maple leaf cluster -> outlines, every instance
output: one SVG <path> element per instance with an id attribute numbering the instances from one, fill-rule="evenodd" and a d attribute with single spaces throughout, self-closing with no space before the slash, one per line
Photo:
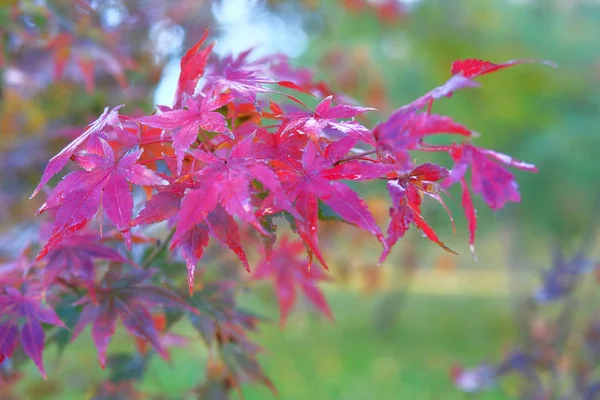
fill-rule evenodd
<path id="1" fill-rule="evenodd" d="M 272 386 L 254 359 L 258 350 L 243 332 L 254 329 L 259 318 L 237 308 L 226 283 L 204 284 L 196 291 L 195 273 L 212 240 L 230 249 L 249 273 L 253 270 L 247 254 L 249 247 L 264 247 L 263 255 L 251 278 L 274 280 L 283 324 L 295 303 L 298 291 L 329 319 L 333 317 L 318 283 L 327 280 L 326 272 L 312 265 L 315 259 L 327 270 L 326 257 L 319 243 L 320 219 L 343 221 L 369 232 L 381 245 L 380 263 L 385 261 L 394 245 L 413 226 L 446 251 L 451 252 L 422 215 L 422 203 L 429 197 L 445 206 L 442 195 L 448 187 L 459 183 L 472 246 L 475 240 L 476 215 L 471 193 L 479 195 L 492 210 L 520 200 L 517 183 L 507 166 L 535 172 L 534 166 L 473 144 L 474 132 L 448 117 L 431 113 L 434 102 L 460 89 L 479 86 L 474 78 L 527 60 L 497 64 L 473 59 L 454 62 L 449 80 L 409 104 L 397 109 L 389 118 L 369 128 L 364 115 L 376 110 L 348 102 L 321 82 L 315 83 L 306 70 L 295 70 L 283 57 L 253 58 L 251 52 L 219 58 L 212 53 L 213 44 L 205 45 L 208 32 L 183 57 L 173 104 L 160 106 L 150 115 L 132 117 L 121 114 L 123 106 L 110 107 L 49 162 L 32 197 L 43 191 L 48 195 L 37 214 L 49 214 L 51 222 L 34 261 L 26 257 L 0 269 L 0 360 L 12 356 L 19 344 L 44 375 L 42 352 L 46 342 L 60 336 L 47 337 L 42 325 L 53 325 L 58 332 L 68 327 L 75 339 L 89 324 L 101 366 L 112 365 L 105 355 L 119 320 L 143 350 L 149 344 L 158 355 L 168 359 L 167 345 L 178 339 L 166 335 L 165 309 L 173 310 L 179 319 L 185 314 L 209 345 L 217 343 L 221 354 L 216 373 L 209 367 L 209 385 L 198 388 L 198 392 L 239 385 L 245 378 Z M 159 224 L 166 225 L 172 233 L 161 248 L 180 255 L 187 267 L 188 301 L 168 279 L 169 271 L 148 269 L 158 253 L 143 261 L 122 254 L 136 246 L 148 246 L 147 228 Z M 348 182 L 386 182 L 390 201 L 388 230 L 382 230 L 365 202 Z M 410 154 L 415 151 L 447 153 L 454 164 L 451 170 L 431 163 L 415 165 Z M 78 310 L 70 324 L 49 306 L 66 294 L 75 297 L 69 307 Z M 428 135 L 453 134 L 461 140 L 444 146 L 427 144 Z M 46 187 L 65 166 L 75 167 L 50 190 Z M 470 185 L 465 176 L 470 166 Z M 290 226 L 283 235 L 281 225 Z"/>

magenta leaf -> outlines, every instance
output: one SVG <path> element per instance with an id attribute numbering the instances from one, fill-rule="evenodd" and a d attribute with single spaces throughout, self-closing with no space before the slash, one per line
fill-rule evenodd
<path id="1" fill-rule="evenodd" d="M 353 120 L 353 118 L 365 112 L 375 110 L 371 108 L 360 107 L 341 104 L 331 107 L 333 96 L 328 96 L 317 105 L 314 113 L 300 112 L 290 113 L 285 116 L 287 122 L 286 131 L 291 130 L 300 130 L 313 139 L 317 139 L 323 135 L 323 130 L 328 127 L 343 133 L 348 136 L 352 137 L 358 141 L 362 141 L 368 144 L 375 144 L 370 130 Z M 352 119 L 349 121 L 337 121 L 340 119 Z"/>
<path id="2" fill-rule="evenodd" d="M 70 281 L 73 279 L 80 281 L 87 287 L 90 297 L 95 301 L 95 287 L 96 273 L 94 265 L 94 260 L 99 259 L 117 262 L 129 262 L 119 252 L 109 247 L 99 244 L 99 236 L 91 234 L 81 234 L 77 235 L 72 235 L 63 241 L 47 255 L 47 262 L 43 270 L 43 274 L 42 283 L 44 288 L 48 288 L 51 284 L 56 283 L 56 278 L 62 278 Z"/>
<path id="3" fill-rule="evenodd" d="M 92 324 L 92 337 L 97 348 L 100 365 L 104 368 L 106 364 L 106 351 L 116 329 L 117 319 L 121 320 L 126 329 L 131 335 L 147 340 L 162 357 L 167 359 L 168 355 L 161 343 L 149 313 L 158 306 L 180 308 L 194 313 L 198 312 L 188 305 L 176 294 L 164 288 L 145 282 L 154 274 L 154 270 L 132 270 L 126 273 L 119 268 L 112 267 L 96 287 L 97 301 L 95 302 L 87 295 L 77 302 L 84 306 L 79 319 L 73 330 L 72 340 L 75 340 L 87 325 Z"/>
<path id="4" fill-rule="evenodd" d="M 345 185 L 331 179 L 350 177 L 329 173 L 336 162 L 340 161 L 343 157 L 352 147 L 355 141 L 352 137 L 348 137 L 327 146 L 323 156 L 313 141 L 309 141 L 302 158 L 302 169 L 297 169 L 281 163 L 278 169 L 279 177 L 290 200 L 295 202 L 295 207 L 304 221 L 298 224 L 299 233 L 308 246 L 314 253 L 322 264 L 327 267 L 318 247 L 317 227 L 318 211 L 318 198 L 329 206 L 345 220 L 369 232 L 378 238 L 384 248 L 384 252 L 387 252 L 387 244 L 380 229 L 377 225 L 365 202 L 358 195 Z"/>
<path id="5" fill-rule="evenodd" d="M 96 214 L 101 203 L 109 219 L 119 230 L 127 232 L 130 227 L 133 208 L 133 201 L 129 182 L 142 182 L 154 185 L 165 185 L 169 183 L 156 175 L 150 170 L 140 165 L 135 165 L 141 154 L 141 150 L 134 151 L 122 157 L 119 161 L 115 161 L 112 148 L 104 141 L 104 155 L 86 153 L 75 157 L 76 162 L 87 171 L 76 171 L 69 174 L 56 186 L 45 203 L 39 208 L 38 213 L 42 213 L 51 209 L 57 210 L 52 233 L 47 243 L 36 258 L 41 259 L 67 235 L 80 229 Z"/>
<path id="6" fill-rule="evenodd" d="M 187 96 L 185 103 L 187 110 L 171 110 L 150 116 L 146 116 L 139 119 L 140 122 L 151 127 L 158 128 L 165 130 L 173 131 L 173 144 L 177 158 L 177 173 L 180 174 L 183 166 L 183 162 L 184 154 L 197 139 L 200 129 L 211 132 L 217 132 L 225 135 L 233 139 L 233 135 L 227 126 L 227 123 L 223 115 L 215 111 L 232 100 L 232 96 L 228 95 L 214 95 L 210 94 L 199 99 Z"/>
<path id="7" fill-rule="evenodd" d="M 474 193 L 480 195 L 486 204 L 493 210 L 503 208 L 507 202 L 520 202 L 521 198 L 514 175 L 500 163 L 530 172 L 537 172 L 535 165 L 516 160 L 507 155 L 490 150 L 476 147 L 468 144 L 450 146 L 449 152 L 455 164 L 448 178 L 441 183 L 446 189 L 455 183 L 460 182 L 463 192 L 462 201 L 469 227 L 471 247 L 473 251 L 476 226 L 476 214 L 465 178 L 466 170 L 471 166 L 471 186 Z"/>
<path id="8" fill-rule="evenodd" d="M 124 105 L 119 105 L 112 109 L 106 108 L 99 118 L 90 124 L 82 134 L 68 145 L 59 153 L 51 159 L 45 169 L 40 182 L 30 197 L 33 198 L 50 179 L 66 165 L 72 155 L 88 140 L 97 140 L 98 137 L 102 137 L 103 129 L 109 126 L 120 126 L 118 111 Z"/>
<path id="9" fill-rule="evenodd" d="M 42 354 L 44 347 L 45 334 L 42 327 L 42 323 L 65 327 L 53 309 L 45 305 L 41 293 L 32 290 L 24 294 L 12 287 L 6 287 L 0 291 L 0 356 L 11 356 L 16 346 L 17 332 L 23 349 L 28 356 L 33 360 L 42 375 L 46 380 L 46 373 L 43 365 Z"/>
<path id="10" fill-rule="evenodd" d="M 450 118 L 445 116 L 424 113 L 408 109 L 400 109 L 390 116 L 388 120 L 379 124 L 375 127 L 373 132 L 376 142 L 376 147 L 379 155 L 383 157 L 390 157 L 400 166 L 406 169 L 411 169 L 412 163 L 409 151 L 417 149 L 425 137 L 431 135 L 445 133 L 456 134 L 466 136 L 471 136 L 472 132 L 467 128 L 462 125 L 455 122 Z"/>

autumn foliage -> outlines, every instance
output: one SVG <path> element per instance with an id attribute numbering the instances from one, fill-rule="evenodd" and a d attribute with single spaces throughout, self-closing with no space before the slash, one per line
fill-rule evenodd
<path id="1" fill-rule="evenodd" d="M 269 279 L 275 284 L 283 324 L 300 294 L 329 318 L 334 318 L 318 283 L 327 279 L 327 253 L 319 244 L 319 220 L 331 220 L 356 226 L 371 234 L 381 248 L 381 257 L 373 263 L 383 263 L 395 245 L 412 226 L 447 252 L 454 253 L 436 233 L 421 210 L 423 202 L 434 200 L 444 208 L 446 189 L 455 184 L 462 188 L 462 206 L 469 226 L 469 243 L 474 249 L 477 219 L 472 196 L 479 195 L 492 210 L 521 199 L 511 167 L 536 172 L 535 166 L 474 144 L 475 132 L 449 117 L 432 113 L 434 103 L 462 89 L 480 86 L 474 78 L 530 60 L 512 61 L 501 64 L 472 59 L 454 62 L 448 80 L 409 104 L 399 107 L 392 115 L 371 127 L 367 121 L 377 115 L 375 109 L 353 104 L 321 82 L 307 81 L 306 71 L 294 70 L 283 56 L 253 59 L 250 52 L 218 58 L 206 42 L 208 33 L 183 56 L 176 93 L 171 105 L 160 105 L 151 115 L 127 115 L 125 105 L 111 106 L 49 162 L 33 195 L 46 197 L 37 214 L 49 214 L 50 224 L 42 232 L 37 256 L 22 255 L 21 259 L 0 268 L 0 360 L 12 357 L 19 345 L 45 376 L 42 354 L 46 344 L 68 328 L 74 339 L 89 325 L 101 367 L 112 364 L 106 352 L 118 324 L 122 324 L 146 354 L 148 346 L 168 360 L 168 346 L 178 341 L 165 337 L 174 321 L 187 317 L 209 345 L 218 347 L 220 361 L 213 361 L 206 385 L 197 388 L 198 393 L 230 389 L 250 380 L 272 386 L 255 359 L 259 350 L 247 337 L 246 332 L 256 329 L 258 317 L 237 308 L 233 300 L 235 287 L 226 279 L 199 283 L 196 275 L 211 241 L 219 242 L 231 251 L 252 280 Z M 389 224 L 384 230 L 376 222 L 366 202 L 348 185 L 349 181 L 386 183 L 389 194 Z M 157 268 L 157 258 L 170 256 L 183 258 L 187 267 L 187 291 L 172 275 L 168 262 Z M 73 57 L 84 71 L 88 64 L 78 59 L 76 50 L 62 50 L 69 44 L 58 39 L 52 44 L 58 58 L 56 74 L 61 75 L 62 65 Z M 414 164 L 413 152 L 448 154 L 448 167 L 430 163 Z M 161 224 L 171 233 L 159 243 L 148 236 L 148 229 Z M 75 314 L 68 327 L 54 309 L 65 302 Z M 447 145 L 429 145 L 427 137 L 440 134 L 455 135 Z M 262 258 L 253 266 L 248 250 L 258 248 Z M 57 181 L 56 177 L 65 169 L 71 170 Z"/>

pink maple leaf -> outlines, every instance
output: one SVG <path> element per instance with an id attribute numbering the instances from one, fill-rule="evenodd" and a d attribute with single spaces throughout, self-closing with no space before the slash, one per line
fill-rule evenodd
<path id="1" fill-rule="evenodd" d="M 136 163 L 142 152 L 141 150 L 134 151 L 115 161 L 113 150 L 106 142 L 102 141 L 103 155 L 88 153 L 81 154 L 75 157 L 77 163 L 86 170 L 75 171 L 65 176 L 61 182 L 55 187 L 47 200 L 38 210 L 38 215 L 53 208 L 57 210 L 51 235 L 47 243 L 36 258 L 41 259 L 69 233 L 79 230 L 96 214 L 101 203 L 110 221 L 121 231 L 128 232 L 132 215 L 133 205 L 130 183 L 145 186 L 153 186 L 164 185 L 168 183 L 146 167 Z M 129 239 L 128 246 L 132 245 Z"/>
<path id="2" fill-rule="evenodd" d="M 232 139 L 234 138 L 227 125 L 225 117 L 220 113 L 215 111 L 231 101 L 234 98 L 228 94 L 224 94 L 216 95 L 213 93 L 200 98 L 187 97 L 185 103 L 187 110 L 169 110 L 155 115 L 142 117 L 138 119 L 143 124 L 160 129 L 173 131 L 173 144 L 177 160 L 177 174 L 181 173 L 185 152 L 189 149 L 193 142 L 197 140 L 199 129 L 211 132 L 217 132 L 225 135 Z"/>
<path id="3" fill-rule="evenodd" d="M 521 197 L 513 174 L 504 167 L 500 163 L 531 172 L 537 172 L 535 165 L 523 162 L 504 154 L 487 149 L 476 147 L 468 144 L 450 146 L 449 152 L 455 164 L 449 176 L 442 182 L 442 186 L 447 188 L 456 183 L 460 182 L 463 191 L 462 203 L 469 226 L 470 236 L 470 243 L 472 251 L 475 239 L 475 232 L 477 227 L 475 210 L 465 177 L 467 169 L 471 165 L 471 185 L 474 193 L 480 195 L 486 204 L 493 210 L 503 208 L 507 202 L 520 202 Z"/>
<path id="4" fill-rule="evenodd" d="M 354 117 L 368 111 L 376 110 L 372 108 L 361 107 L 342 104 L 332 106 L 333 96 L 328 96 L 321 101 L 316 107 L 314 113 L 300 112 L 286 114 L 285 118 L 288 122 L 285 130 L 300 130 L 314 140 L 323 135 L 323 130 L 327 127 L 332 128 L 358 140 L 374 145 L 374 141 L 370 130 L 353 120 Z M 349 121 L 337 121 L 340 119 L 353 119 Z"/>
<path id="5" fill-rule="evenodd" d="M 96 142 L 101 138 L 107 139 L 103 134 L 104 128 L 111 126 L 120 126 L 118 111 L 124 105 L 120 105 L 110 109 L 106 107 L 100 117 L 90 124 L 82 134 L 74 140 L 50 160 L 46 167 L 39 183 L 30 198 L 33 198 L 49 180 L 61 170 L 67 163 L 72 155 L 85 143 L 89 140 Z"/>

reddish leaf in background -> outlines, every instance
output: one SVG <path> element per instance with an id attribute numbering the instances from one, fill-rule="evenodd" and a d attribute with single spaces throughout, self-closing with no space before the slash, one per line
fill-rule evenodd
<path id="1" fill-rule="evenodd" d="M 314 140 L 322 136 L 322 132 L 324 128 L 329 127 L 337 130 L 357 140 L 363 141 L 368 144 L 374 144 L 370 130 L 353 120 L 342 122 L 336 120 L 341 119 L 347 119 L 352 118 L 365 112 L 374 110 L 376 109 L 341 104 L 331 107 L 333 96 L 328 96 L 317 105 L 314 113 L 301 112 L 289 113 L 284 117 L 289 121 L 285 129 L 288 130 L 300 130 Z"/>
<path id="2" fill-rule="evenodd" d="M 412 223 L 416 226 L 432 241 L 448 252 L 455 253 L 440 241 L 436 233 L 427 223 L 424 219 L 421 214 L 422 193 L 428 193 L 437 194 L 437 186 L 433 183 L 448 176 L 448 170 L 438 165 L 428 163 L 416 167 L 413 171 L 397 180 L 389 180 L 387 186 L 393 203 L 390 209 L 391 220 L 388 229 L 388 241 L 390 249 L 396 243 L 398 239 L 404 236 L 410 225 Z M 382 262 L 387 255 L 387 253 L 382 256 Z"/>
<path id="3" fill-rule="evenodd" d="M 159 338 L 159 333 L 153 323 L 151 313 L 157 306 L 178 308 L 196 313 L 198 312 L 188 305 L 176 294 L 164 288 L 145 282 L 156 272 L 152 270 L 138 270 L 124 271 L 119 268 L 112 267 L 96 287 L 97 299 L 95 304 L 89 296 L 84 297 L 76 303 L 84 306 L 79 319 L 73 330 L 72 340 L 76 339 L 88 324 L 92 324 L 91 334 L 98 352 L 99 361 L 101 366 L 105 368 L 107 348 L 116 330 L 117 319 L 120 319 L 128 332 L 135 337 L 145 339 L 163 358 L 168 359 L 168 355 Z"/>
<path id="4" fill-rule="evenodd" d="M 189 346 L 191 341 L 187 337 L 168 331 L 169 327 L 167 324 L 167 319 L 164 312 L 153 313 L 152 318 L 154 329 L 158 332 L 160 341 L 163 347 L 166 348 L 176 346 L 184 348 Z M 146 355 L 148 351 L 148 341 L 141 337 L 136 337 L 135 340 L 137 349 L 141 355 Z M 110 359 L 109 364 L 110 366 Z"/>
<path id="5" fill-rule="evenodd" d="M 324 295 L 317 286 L 318 282 L 330 280 L 328 276 L 321 270 L 317 268 L 309 268 L 306 258 L 301 256 L 304 251 L 304 244 L 300 241 L 291 241 L 284 235 L 273 250 L 270 262 L 264 258 L 260 263 L 252 276 L 252 280 L 258 280 L 272 278 L 275 284 L 277 297 L 279 302 L 281 315 L 280 320 L 281 325 L 284 325 L 288 316 L 296 301 L 296 290 L 300 289 L 308 300 L 323 314 L 329 319 L 333 319 L 331 312 Z"/>
<path id="6" fill-rule="evenodd" d="M 10 261 L 6 263 L 0 263 L 0 287 L 6 286 L 19 287 L 26 281 L 28 281 L 28 275 L 34 264 L 31 260 L 29 255 L 31 247 L 27 245 L 15 260 Z"/>
<path id="7" fill-rule="evenodd" d="M 45 335 L 42 325 L 44 323 L 61 327 L 65 327 L 53 309 L 46 306 L 41 293 L 37 292 L 30 292 L 23 294 L 17 289 L 7 286 L 0 294 L 0 329 L 0 355 L 10 357 L 16 347 L 18 337 L 25 352 L 34 362 L 45 380 L 46 374 L 42 360 L 42 354 L 45 343 Z"/>
<path id="8" fill-rule="evenodd" d="M 199 80 L 204 74 L 207 62 L 214 46 L 214 42 L 202 50 L 199 49 L 204 43 L 208 35 L 208 28 L 202 37 L 194 46 L 190 48 L 182 58 L 180 64 L 181 70 L 173 105 L 173 108 L 177 109 L 181 107 L 185 94 L 193 96 L 197 84 Z"/>
<path id="9" fill-rule="evenodd" d="M 277 172 L 289 199 L 294 202 L 296 210 L 302 217 L 304 221 L 297 221 L 300 235 L 325 268 L 327 267 L 318 246 L 317 226 L 318 214 L 318 198 L 329 206 L 346 221 L 368 231 L 377 237 L 384 247 L 384 252 L 387 252 L 387 243 L 366 204 L 358 195 L 347 186 L 331 179 L 343 179 L 348 177 L 328 176 L 328 170 L 348 153 L 355 143 L 354 138 L 348 137 L 331 144 L 326 148 L 323 155 L 315 142 L 309 141 L 302 157 L 302 169 L 296 169 L 286 164 L 277 163 Z"/>
<path id="10" fill-rule="evenodd" d="M 216 95 L 212 93 L 199 99 L 192 97 L 187 97 L 185 103 L 187 110 L 171 110 L 150 116 L 146 116 L 139 119 L 140 122 L 149 126 L 174 131 L 172 137 L 177 160 L 177 174 L 181 173 L 185 152 L 189 149 L 193 142 L 197 140 L 199 129 L 223 134 L 233 139 L 233 134 L 229 131 L 225 117 L 221 114 L 214 111 L 228 103 L 234 98 L 228 94 Z"/>
<path id="11" fill-rule="evenodd" d="M 76 162 L 82 166 L 87 171 L 76 171 L 69 174 L 56 186 L 45 203 L 38 209 L 38 215 L 50 209 L 57 209 L 52 233 L 47 243 L 38 255 L 37 260 L 42 258 L 64 238 L 66 234 L 79 230 L 95 215 L 101 203 L 110 221 L 120 230 L 127 233 L 130 226 L 133 208 L 133 201 L 129 182 L 142 186 L 151 186 L 164 185 L 169 183 L 158 176 L 152 171 L 143 166 L 136 163 L 141 154 L 141 149 L 125 155 L 116 163 L 112 149 L 106 142 L 102 141 L 104 155 L 94 154 L 84 154 L 76 156 Z M 130 239 L 126 242 L 131 245 Z"/>
<path id="12" fill-rule="evenodd" d="M 82 144 L 89 140 L 97 141 L 100 138 L 107 138 L 102 135 L 104 128 L 112 126 L 120 126 L 118 111 L 124 105 L 120 105 L 110 109 L 106 107 L 100 117 L 89 125 L 82 134 L 68 145 L 59 153 L 51 159 L 46 167 L 39 183 L 30 198 L 34 197 L 48 181 L 66 165 L 72 155 L 80 148 Z"/>
<path id="13" fill-rule="evenodd" d="M 44 288 L 48 288 L 59 277 L 80 279 L 88 289 L 90 298 L 94 301 L 96 297 L 95 290 L 95 284 L 96 272 L 94 266 L 94 259 L 100 259 L 124 263 L 129 261 L 122 256 L 119 252 L 109 247 L 99 244 L 100 237 L 93 234 L 83 234 L 79 235 L 72 235 L 61 242 L 56 248 L 49 252 L 47 257 L 48 261 L 43 270 L 43 274 L 42 283 Z"/>
<path id="14" fill-rule="evenodd" d="M 507 202 L 520 202 L 521 199 L 515 179 L 513 174 L 504 167 L 500 163 L 530 172 L 537 172 L 535 165 L 516 160 L 507 155 L 490 150 L 477 147 L 467 144 L 450 146 L 448 150 L 455 164 L 447 179 L 442 182 L 442 186 L 446 188 L 460 181 L 463 192 L 462 203 L 469 226 L 470 234 L 470 244 L 473 250 L 476 226 L 476 215 L 470 194 L 465 192 L 469 190 L 465 179 L 466 170 L 471 166 L 471 185 L 474 193 L 480 195 L 486 204 L 493 210 L 503 208 Z"/>
<path id="15" fill-rule="evenodd" d="M 80 78 L 84 81 L 86 92 L 92 93 L 94 89 L 95 79 L 95 68 L 101 67 L 114 77 L 122 88 L 127 87 L 127 80 L 125 74 L 125 67 L 133 67 L 131 60 L 119 57 L 105 47 L 96 42 L 84 41 L 77 41 L 76 37 L 70 33 L 60 33 L 49 41 L 48 48 L 53 52 L 54 64 L 54 79 L 58 80 L 63 77 L 66 67 L 71 66 L 77 66 L 70 71 L 81 74 Z"/>
<path id="16" fill-rule="evenodd" d="M 553 62 L 545 60 L 535 60 L 531 59 L 511 60 L 503 63 L 497 64 L 487 61 L 476 59 L 467 59 L 463 60 L 458 60 L 453 62 L 451 68 L 451 74 L 454 75 L 460 74 L 467 78 L 474 78 L 516 65 L 521 64 L 535 63 L 542 64 L 557 68 L 557 64 Z"/>

